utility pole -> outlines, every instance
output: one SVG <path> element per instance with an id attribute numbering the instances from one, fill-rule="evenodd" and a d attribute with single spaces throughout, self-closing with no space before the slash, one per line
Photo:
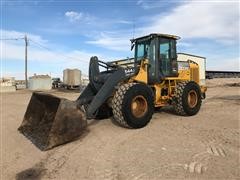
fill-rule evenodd
<path id="1" fill-rule="evenodd" d="M 28 41 L 27 36 L 26 34 L 24 38 L 25 42 L 25 78 L 26 90 L 28 87 L 28 82 L 27 69 L 27 51 Z"/>

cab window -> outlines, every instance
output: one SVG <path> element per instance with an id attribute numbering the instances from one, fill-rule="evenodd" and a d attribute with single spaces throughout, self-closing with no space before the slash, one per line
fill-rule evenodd
<path id="1" fill-rule="evenodd" d="M 139 61 L 143 59 L 144 58 L 149 58 L 150 54 L 150 41 L 142 41 L 144 42 L 139 42 L 137 43 L 136 52 L 136 61 Z"/>
<path id="2" fill-rule="evenodd" d="M 172 62 L 175 58 L 175 49 L 174 40 L 170 39 L 162 38 L 160 40 L 160 49 L 159 47 L 160 53 L 159 51 L 160 59 L 160 67 L 163 74 L 163 75 L 168 76 L 172 73 Z"/>

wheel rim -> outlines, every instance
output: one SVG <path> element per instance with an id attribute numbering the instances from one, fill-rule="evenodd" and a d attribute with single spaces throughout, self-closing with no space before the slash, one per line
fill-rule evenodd
<path id="1" fill-rule="evenodd" d="M 143 117 L 147 111 L 148 107 L 147 101 L 144 96 L 140 95 L 138 96 L 136 96 L 132 101 L 131 106 L 131 110 L 133 115 L 138 118 Z"/>
<path id="2" fill-rule="evenodd" d="M 194 108 L 197 104 L 198 100 L 198 97 L 196 91 L 192 90 L 190 92 L 189 90 L 188 97 L 188 104 L 190 108 Z"/>

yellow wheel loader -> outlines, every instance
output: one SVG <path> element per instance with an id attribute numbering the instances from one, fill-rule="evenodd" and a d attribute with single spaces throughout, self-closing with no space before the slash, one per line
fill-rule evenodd
<path id="1" fill-rule="evenodd" d="M 205 97 L 206 87 L 199 85 L 199 65 L 193 61 L 183 62 L 177 62 L 176 41 L 180 38 L 174 35 L 160 34 L 152 34 L 145 36 L 130 40 L 135 51 L 134 58 L 120 60 L 107 63 L 99 60 L 96 56 L 90 59 L 89 70 L 89 84 L 75 102 L 38 92 L 33 93 L 22 123 L 18 130 L 27 137 L 38 147 L 42 150 L 46 150 L 58 145 L 71 141 L 75 139 L 82 134 L 83 130 L 87 127 L 87 119 L 99 119 L 111 117 L 122 126 L 129 128 L 141 128 L 147 125 L 151 119 L 155 108 L 172 105 L 178 115 L 191 116 L 197 114 L 201 106 L 202 99 Z M 100 67 L 104 70 L 100 72 Z"/>

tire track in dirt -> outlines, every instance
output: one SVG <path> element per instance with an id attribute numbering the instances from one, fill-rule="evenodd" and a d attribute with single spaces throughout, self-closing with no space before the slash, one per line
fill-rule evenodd
<path id="1" fill-rule="evenodd" d="M 206 171 L 207 167 L 201 163 L 199 162 L 194 162 L 196 161 L 192 162 L 187 166 L 186 165 L 185 169 L 188 169 L 190 173 L 195 173 L 195 172 L 199 174 L 200 174 L 204 171 Z"/>
<path id="2" fill-rule="evenodd" d="M 207 147 L 207 151 L 210 155 L 211 154 L 215 156 L 219 156 L 226 157 L 226 153 L 222 147 L 218 146 L 217 147 L 214 145 L 209 145 L 208 149 Z"/>
<path id="3" fill-rule="evenodd" d="M 196 173 L 200 174 L 206 171 L 207 170 L 207 166 L 210 158 L 211 158 L 208 153 L 204 151 L 205 152 L 201 152 L 194 155 L 192 159 L 192 163 L 191 161 L 190 163 L 185 165 L 185 170 L 187 170 L 191 173 Z"/>
<path id="4" fill-rule="evenodd" d="M 239 131 L 230 129 L 224 130 L 219 130 L 213 129 L 215 130 L 203 130 L 200 134 L 200 142 L 202 142 L 206 148 L 206 151 L 201 152 L 194 155 L 191 162 L 185 166 L 185 170 L 189 171 L 191 173 L 196 173 L 200 174 L 206 171 L 207 171 L 208 165 L 210 165 L 214 158 L 227 158 L 228 154 L 228 149 L 231 147 L 224 145 L 227 143 L 231 144 L 233 143 L 237 143 L 235 142 L 239 137 Z"/>
<path id="5" fill-rule="evenodd" d="M 217 156 L 223 158 L 227 157 L 226 156 L 226 152 L 225 154 L 224 150 L 219 147 L 213 146 L 208 146 L 210 147 L 206 147 L 206 151 L 201 152 L 194 155 L 191 162 L 187 164 L 185 164 L 185 168 L 184 169 L 191 173 L 194 173 L 201 174 L 207 171 L 209 163 L 210 165 L 211 163 L 211 161 Z"/>
<path id="6" fill-rule="evenodd" d="M 202 152 L 196 154 L 192 157 L 192 161 L 190 163 L 186 164 L 185 165 L 184 169 L 189 172 L 192 173 L 196 173 L 200 174 L 206 171 L 207 170 L 207 166 L 211 157 L 210 156 L 206 151 Z"/>
<path id="7" fill-rule="evenodd" d="M 96 154 L 94 155 L 93 160 L 88 168 L 88 173 L 89 177 L 97 178 L 102 179 L 113 179 L 118 177 L 118 173 L 114 165 L 116 165 L 116 163 L 114 164 L 111 160 L 115 158 L 120 158 L 118 157 L 114 157 L 117 156 L 114 151 L 115 147 L 110 143 L 113 142 L 118 142 L 119 145 L 120 143 L 125 141 L 122 137 L 122 136 L 114 135 L 116 134 L 113 130 L 110 134 L 115 134 L 111 137 L 114 139 L 108 141 L 108 140 L 100 138 L 102 142 L 97 148 Z M 216 141 L 217 137 L 211 137 L 205 138 L 204 136 L 204 140 L 202 140 L 202 136 L 200 137 L 202 143 L 203 141 L 206 146 L 206 150 L 204 152 L 200 152 L 204 155 L 199 155 L 193 158 L 193 161 L 192 161 L 187 164 L 179 164 L 175 167 L 181 167 L 191 173 L 196 173 L 200 174 L 206 171 L 207 170 L 208 162 L 209 164 L 213 156 L 217 156 L 226 157 L 227 153 L 225 149 L 220 146 L 210 144 L 211 142 Z M 166 165 L 161 167 L 162 168 L 167 167 L 169 166 L 173 168 L 173 166 L 171 165 Z M 102 166 L 104 163 L 104 167 L 97 167 L 99 163 Z M 96 135 L 96 137 L 103 137 L 100 135 Z M 201 130 L 200 128 L 194 127 L 195 128 L 199 130 Z M 109 154 L 107 158 L 106 153 L 110 153 Z M 198 136 L 200 134 L 194 134 Z M 129 137 L 125 138 L 126 139 Z"/>
<path id="8" fill-rule="evenodd" d="M 160 145 L 160 148 L 158 142 L 154 143 L 156 139 L 148 138 L 151 137 L 158 137 L 150 133 L 153 131 L 149 131 L 147 136 L 146 136 L 140 132 L 130 137 L 132 142 L 138 142 L 137 139 L 141 139 L 141 141 L 145 142 L 146 146 L 145 145 L 142 153 L 138 147 L 143 145 L 139 145 L 139 143 L 135 143 L 131 146 L 135 146 L 130 151 L 129 153 L 128 149 L 132 147 L 126 145 L 124 149 L 123 148 L 125 141 L 119 143 L 116 149 L 120 149 L 126 154 L 122 157 L 116 156 L 117 159 L 115 159 L 117 165 L 118 163 L 121 167 L 123 166 L 128 168 L 123 169 L 119 177 L 122 179 L 136 180 L 141 179 L 161 179 L 164 177 L 168 179 L 172 179 L 172 174 L 177 174 L 183 177 L 185 173 L 185 169 L 187 165 L 183 163 L 179 163 L 178 161 L 172 161 L 167 158 L 163 158 L 165 153 L 170 154 L 172 153 L 172 150 L 164 147 L 165 146 Z M 134 158 L 127 158 L 133 154 L 141 159 L 136 159 L 136 165 L 138 168 L 134 168 Z M 152 158 L 155 163 L 150 164 L 144 161 L 148 161 Z M 140 168 L 143 170 L 139 171 L 139 169 Z M 137 137 L 136 141 L 134 137 Z M 120 151 L 119 154 L 123 154 Z M 142 157 L 146 157 L 143 160 Z M 161 163 L 156 162 L 161 161 Z M 164 165 L 162 162 L 165 162 Z M 148 165 L 150 165 L 150 169 Z"/>
<path id="9" fill-rule="evenodd" d="M 236 129 L 230 129 L 218 130 L 214 129 L 216 130 L 206 130 L 201 132 L 201 137 L 200 141 L 208 148 L 207 151 L 211 154 L 218 156 L 226 157 L 229 150 L 232 151 L 237 151 L 239 148 L 240 147 L 239 134 L 240 131 Z"/>

